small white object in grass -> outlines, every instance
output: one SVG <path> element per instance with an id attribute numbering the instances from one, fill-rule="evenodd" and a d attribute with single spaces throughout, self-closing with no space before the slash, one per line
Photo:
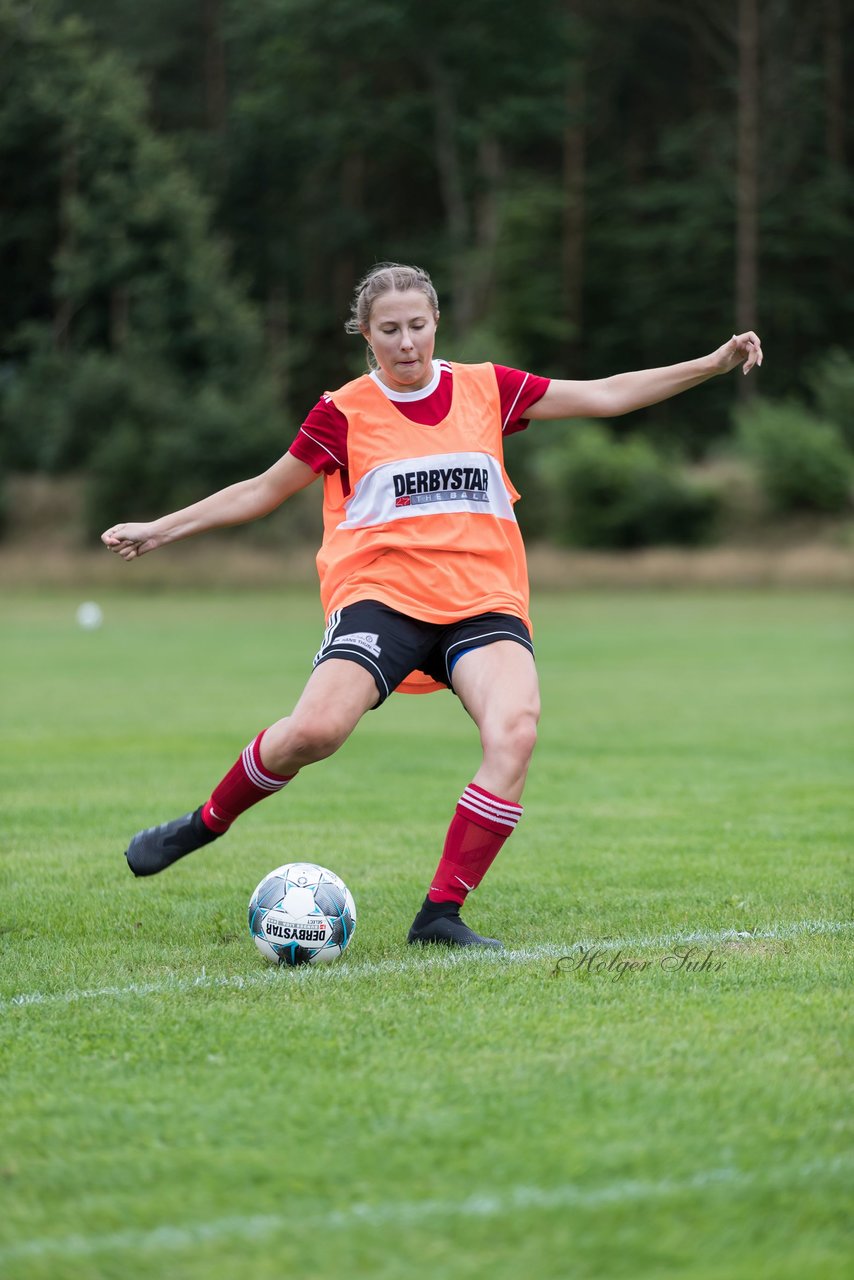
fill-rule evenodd
<path id="1" fill-rule="evenodd" d="M 78 608 L 76 614 L 76 618 L 78 625 L 85 629 L 91 630 L 96 629 L 101 626 L 103 619 L 103 614 L 100 607 L 96 602 L 88 601 L 81 604 Z"/>

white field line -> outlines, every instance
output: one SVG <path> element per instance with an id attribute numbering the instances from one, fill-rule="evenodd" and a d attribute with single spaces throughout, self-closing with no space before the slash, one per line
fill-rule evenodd
<path id="1" fill-rule="evenodd" d="M 729 941 L 784 940 L 808 936 L 848 934 L 854 930 L 854 922 L 813 920 L 748 930 L 681 931 L 665 934 L 617 938 L 588 938 L 561 945 L 549 944 L 531 948 L 504 951 L 484 950 L 449 951 L 442 947 L 408 950 L 404 958 L 361 962 L 342 961 L 317 967 L 306 966 L 287 972 L 286 981 L 303 981 L 359 979 L 388 974 L 450 968 L 463 964 L 479 964 L 493 968 L 567 956 L 582 949 L 594 948 L 611 951 L 674 947 L 678 945 L 711 946 Z M 58 1005 L 101 999 L 125 999 L 206 989 L 240 989 L 265 986 L 282 981 L 282 970 L 272 967 L 243 975 L 208 975 L 205 971 L 193 978 L 168 977 L 154 982 L 67 990 L 62 992 L 31 992 L 0 999 L 0 1013 L 31 1006 Z"/>
<path id="2" fill-rule="evenodd" d="M 616 1205 L 647 1202 L 701 1192 L 706 1196 L 717 1191 L 735 1195 L 748 1189 L 784 1189 L 807 1182 L 846 1180 L 854 1166 L 854 1158 L 842 1156 L 795 1166 L 781 1166 L 768 1162 L 757 1172 L 724 1167 L 700 1171 L 680 1179 L 648 1180 L 626 1179 L 595 1187 L 572 1182 L 552 1187 L 520 1186 L 497 1192 L 482 1192 L 457 1200 L 388 1201 L 377 1204 L 357 1202 L 343 1208 L 324 1209 L 317 1204 L 295 1208 L 291 1214 L 235 1215 L 189 1224 L 164 1224 L 156 1227 L 101 1234 L 35 1238 L 0 1248 L 0 1265 L 59 1256 L 65 1260 L 105 1254 L 159 1254 L 223 1242 L 256 1244 L 283 1232 L 292 1240 L 296 1233 L 372 1227 L 412 1227 L 431 1220 L 489 1220 L 529 1212 L 575 1209 L 589 1211 Z"/>

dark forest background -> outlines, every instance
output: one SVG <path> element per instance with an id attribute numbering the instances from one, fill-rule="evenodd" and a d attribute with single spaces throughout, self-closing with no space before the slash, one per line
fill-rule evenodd
<path id="1" fill-rule="evenodd" d="M 599 0 L 529 0 L 523 5 L 460 0 L 185 0 L 0 0 L 0 476 L 32 472 L 86 477 L 89 527 L 160 512 L 267 466 L 284 450 L 319 393 L 365 367 L 360 343 L 342 331 L 354 284 L 376 260 L 416 261 L 432 272 L 442 303 L 441 356 L 510 363 L 546 375 L 588 378 L 704 355 L 739 329 L 760 331 L 767 358 L 759 376 L 721 378 L 662 406 L 617 422 L 535 430 L 513 443 L 512 468 L 528 494 L 527 531 L 587 545 L 626 546 L 712 537 L 730 485 L 696 479 L 703 466 L 732 454 L 752 465 L 768 511 L 850 511 L 854 414 L 854 185 L 851 174 L 854 11 L 841 0 Z"/>

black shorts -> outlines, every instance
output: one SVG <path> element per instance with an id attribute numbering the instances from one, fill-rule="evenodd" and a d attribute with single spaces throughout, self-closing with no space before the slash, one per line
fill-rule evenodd
<path id="1" fill-rule="evenodd" d="M 524 623 L 515 616 L 498 612 L 487 612 L 458 622 L 437 624 L 414 619 L 378 601 L 366 600 L 348 605 L 330 614 L 321 648 L 313 661 L 315 666 L 331 658 L 352 660 L 373 674 L 379 694 L 377 708 L 399 684 L 416 670 L 451 688 L 454 663 L 465 652 L 502 640 L 513 640 L 534 653 L 530 634 Z"/>

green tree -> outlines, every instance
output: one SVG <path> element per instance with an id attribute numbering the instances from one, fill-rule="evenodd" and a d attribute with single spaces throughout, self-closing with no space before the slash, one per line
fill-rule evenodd
<path id="1" fill-rule="evenodd" d="M 122 454 L 129 472 L 139 461 L 142 479 L 128 501 L 162 504 L 223 478 L 224 463 L 254 467 L 283 448 L 272 380 L 266 366 L 262 330 L 252 305 L 231 277 L 225 249 L 212 233 L 209 206 L 167 139 L 156 136 L 146 123 L 143 89 L 116 53 L 96 53 L 85 27 L 74 17 L 58 22 L 10 0 L 0 2 L 0 43 L 7 79 L 0 122 L 0 165 L 5 173 L 15 157 L 28 156 L 16 173 L 15 197 L 20 218 L 3 243 L 4 260 L 24 259 L 30 272 L 30 293 L 20 289 L 6 304 L 3 328 L 6 452 L 11 465 L 56 469 L 97 467 L 101 501 L 110 493 L 102 456 Z"/>
<path id="2" fill-rule="evenodd" d="M 195 396 L 208 382 L 230 397 L 262 359 L 259 314 L 280 405 L 298 419 L 323 389 L 362 367 L 361 350 L 341 329 L 353 285 L 370 263 L 387 257 L 423 261 L 434 273 L 442 300 L 441 351 L 459 358 L 495 358 L 550 375 L 588 377 L 695 356 L 754 316 L 766 346 L 763 395 L 805 394 L 814 362 L 854 325 L 852 137 L 854 114 L 846 110 L 854 73 L 854 11 L 832 0 L 805 9 L 793 0 L 698 0 L 532 0 L 522 7 L 401 0 L 194 0 L 177 7 L 164 0 L 44 0 L 36 7 L 0 0 L 5 57 L 0 142 L 8 217 L 0 225 L 5 290 L 0 302 L 0 339 L 7 354 L 33 341 L 23 324 L 39 323 L 49 352 L 95 350 L 126 359 L 137 344 L 163 364 L 167 385 Z M 635 417 L 630 427 L 700 455 L 730 431 L 732 401 L 745 382 L 726 378 Z M 223 238 L 254 306 L 236 286 L 211 228 Z"/>

